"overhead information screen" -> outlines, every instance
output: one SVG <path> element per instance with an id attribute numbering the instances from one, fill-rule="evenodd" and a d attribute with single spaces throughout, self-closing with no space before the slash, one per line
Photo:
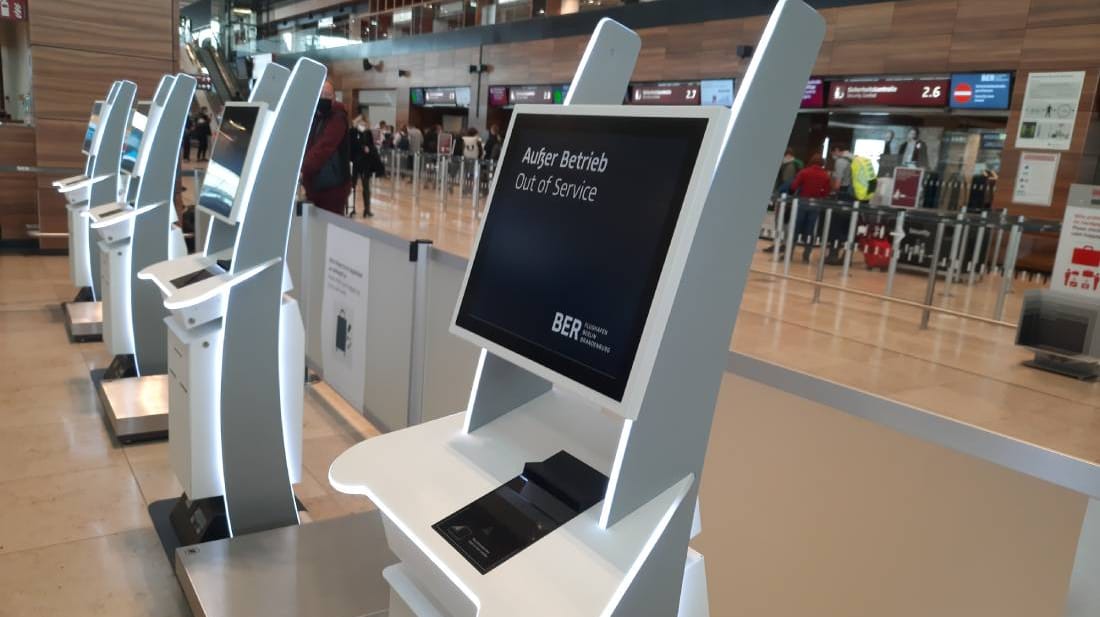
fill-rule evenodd
<path id="1" fill-rule="evenodd" d="M 621 401 L 673 234 L 709 121 L 699 117 L 578 116 L 522 111 L 516 115 L 501 162 L 489 208 L 456 317 L 456 325 L 615 400 Z"/>
<path id="2" fill-rule="evenodd" d="M 212 154 L 198 201 L 198 205 L 224 217 L 230 217 L 238 190 L 246 159 L 259 113 L 259 107 L 251 105 L 227 105 L 224 110 L 222 122 L 215 138 Z"/>

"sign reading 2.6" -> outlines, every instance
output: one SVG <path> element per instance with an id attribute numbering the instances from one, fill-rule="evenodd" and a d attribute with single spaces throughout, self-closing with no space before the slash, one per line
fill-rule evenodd
<path id="1" fill-rule="evenodd" d="M 940 99 L 942 96 L 943 90 L 941 85 L 936 85 L 934 86 L 923 86 L 922 91 L 921 98 L 926 99 Z"/>

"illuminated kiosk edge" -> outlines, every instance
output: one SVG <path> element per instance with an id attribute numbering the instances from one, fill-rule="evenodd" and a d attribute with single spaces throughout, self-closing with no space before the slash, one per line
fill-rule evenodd
<path id="1" fill-rule="evenodd" d="M 92 153 L 89 157 L 84 179 L 56 188 L 70 202 L 66 205 L 69 228 L 70 277 L 79 291 L 75 300 L 65 304 L 66 326 L 73 340 L 97 340 L 101 337 L 102 327 L 101 306 L 98 301 L 102 299 L 100 264 L 98 256 L 94 255 L 95 237 L 86 214 L 90 207 L 118 201 L 123 140 L 128 129 L 136 92 L 136 84 L 128 81 L 115 82 L 101 109 L 98 124 L 93 136 Z"/>
<path id="2" fill-rule="evenodd" d="M 114 357 L 109 367 L 93 371 L 93 378 L 105 415 L 117 438 L 124 443 L 140 439 L 163 437 L 168 429 L 167 351 L 165 318 L 167 314 L 156 286 L 137 281 L 137 273 L 149 265 L 186 254 L 186 247 L 173 204 L 180 150 L 179 146 L 196 84 L 193 77 L 181 74 L 164 76 L 149 107 L 142 138 L 136 149 L 124 201 L 91 208 L 88 212 L 91 227 L 98 234 L 103 288 L 103 338 Z"/>
<path id="3" fill-rule="evenodd" d="M 701 556 L 687 548 L 694 526 L 695 501 L 718 390 L 745 281 L 772 176 L 825 31 L 822 17 L 799 0 L 781 0 L 769 21 L 734 104 L 730 123 L 719 130 L 721 153 L 711 178 L 705 150 L 696 164 L 695 197 L 685 199 L 643 329 L 653 339 L 640 341 L 619 401 L 618 392 L 564 374 L 457 324 L 462 295 L 452 333 L 484 346 L 468 409 L 463 413 L 371 439 L 348 450 L 333 463 L 328 477 L 338 490 L 369 496 L 383 513 L 389 544 L 402 562 L 386 575 L 401 603 L 397 615 L 479 617 L 583 615 L 621 617 L 707 614 L 705 573 Z M 482 574 L 434 527 L 503 488 L 501 483 L 563 449 L 609 478 L 604 500 Z M 493 220 L 496 195 L 508 161 L 503 161 L 465 284 L 478 268 L 482 241 Z M 649 112 L 604 107 L 575 110 L 531 110 L 538 114 L 633 114 Z M 476 527 L 467 529 L 463 538 L 482 538 Z M 520 109 L 512 122 L 519 122 L 527 110 Z"/>
<path id="4" fill-rule="evenodd" d="M 302 58 L 292 72 L 274 63 L 266 66 L 248 104 L 227 104 L 212 154 L 218 169 L 209 173 L 202 194 L 198 205 L 212 215 L 203 252 L 144 268 L 138 277 L 155 283 L 170 314 L 167 319 L 169 355 L 169 444 L 171 465 L 187 494 L 176 503 L 171 520 L 183 544 L 295 524 L 299 521 L 291 484 L 300 480 L 305 333 L 296 301 L 284 294 L 292 288 L 284 261 L 298 174 L 311 121 L 326 71 L 323 65 Z M 229 177 L 241 169 L 236 183 Z"/>

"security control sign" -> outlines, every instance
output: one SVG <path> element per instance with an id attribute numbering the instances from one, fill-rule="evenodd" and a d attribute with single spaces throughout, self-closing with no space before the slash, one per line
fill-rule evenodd
<path id="1" fill-rule="evenodd" d="M 949 102 L 950 108 L 966 109 L 1005 110 L 1009 109 L 1012 77 L 1010 73 L 968 73 L 953 75 L 951 81 L 951 93 Z"/>
<path id="2" fill-rule="evenodd" d="M 945 77 L 915 77 L 909 78 L 857 79 L 830 82 L 828 104 L 832 107 L 875 106 L 914 107 L 943 107 L 947 105 L 950 80 Z"/>
<path id="3" fill-rule="evenodd" d="M 456 325 L 615 400 L 621 401 L 708 124 L 707 118 L 693 117 L 572 115 L 521 113 L 515 118 L 496 177 L 493 193 L 456 319 Z"/>
<path id="4" fill-rule="evenodd" d="M 27 20 L 27 12 L 29 0 L 0 0 L 0 19 L 19 21 Z"/>

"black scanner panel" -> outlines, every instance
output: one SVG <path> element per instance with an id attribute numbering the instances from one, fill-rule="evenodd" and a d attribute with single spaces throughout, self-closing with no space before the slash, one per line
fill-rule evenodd
<path id="1" fill-rule="evenodd" d="M 543 461 L 526 464 L 522 473 L 498 488 L 433 525 L 434 529 L 482 574 L 486 574 L 526 548 L 598 503 L 604 498 L 609 480 L 606 476 L 563 450 Z"/>

